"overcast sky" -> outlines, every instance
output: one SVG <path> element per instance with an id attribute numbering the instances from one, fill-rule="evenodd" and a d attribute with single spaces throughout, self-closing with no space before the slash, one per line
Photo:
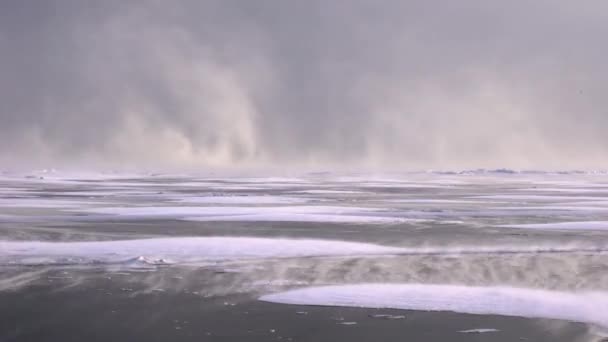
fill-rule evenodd
<path id="1" fill-rule="evenodd" d="M 604 0 L 571 1 L 413 0 L 185 0 L 163 1 L 61 0 L 2 0 L 0 10 L 0 170 L 15 167 L 49 167 L 179 169 L 276 167 L 295 168 L 405 169 L 495 167 L 550 169 L 608 168 L 608 2 Z"/>

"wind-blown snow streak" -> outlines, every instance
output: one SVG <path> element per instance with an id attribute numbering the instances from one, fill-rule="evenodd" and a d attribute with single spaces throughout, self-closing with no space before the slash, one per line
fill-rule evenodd
<path id="1" fill-rule="evenodd" d="M 371 208 L 328 206 L 295 206 L 261 207 L 248 207 L 234 206 L 208 207 L 198 206 L 194 207 L 186 206 L 156 206 L 154 207 L 117 207 L 89 208 L 71 211 L 102 214 L 128 216 L 215 216 L 232 215 L 261 214 L 265 213 L 272 214 L 277 213 L 292 214 L 353 214 L 375 212 L 386 212 L 387 210 Z"/>
<path id="2" fill-rule="evenodd" d="M 580 221 L 578 222 L 562 222 L 550 223 L 528 224 L 523 224 L 501 225 L 503 227 L 525 229 L 557 230 L 608 230 L 608 221 Z"/>
<path id="3" fill-rule="evenodd" d="M 11 199 L 0 198 L 0 208 L 50 208 L 48 209 L 57 208 L 76 208 L 85 207 L 90 205 L 101 204 L 98 202 L 86 201 L 68 200 L 56 199 L 34 198 L 9 198 Z"/>
<path id="4" fill-rule="evenodd" d="M 358 215 L 319 214 L 310 214 L 271 213 L 267 214 L 250 214 L 230 216 L 187 217 L 182 219 L 188 221 L 211 221 L 215 222 L 224 221 L 255 222 L 300 222 L 333 223 L 368 224 L 387 224 L 411 222 L 424 222 L 429 220 L 423 219 L 419 219 L 395 217 L 370 216 Z"/>
<path id="5" fill-rule="evenodd" d="M 472 196 L 469 198 L 478 199 L 494 199 L 499 200 L 518 201 L 529 202 L 527 201 L 542 202 L 548 202 L 573 201 L 594 201 L 602 199 L 604 197 L 596 196 L 574 196 L 552 195 L 494 195 Z"/>
<path id="6" fill-rule="evenodd" d="M 553 319 L 590 323 L 608 327 L 608 294 L 601 292 L 592 292 L 576 293 L 505 287 L 476 287 L 445 285 L 400 284 L 360 284 L 306 288 L 262 296 L 259 300 L 287 304 L 356 307 L 435 311 L 449 311 L 472 314 L 488 314 L 523 317 Z"/>
<path id="7" fill-rule="evenodd" d="M 180 237 L 178 238 L 164 238 L 106 241 L 63 242 L 23 241 L 0 241 L 0 264 L 9 265 L 98 265 L 134 262 L 144 262 L 150 264 L 182 264 L 213 261 L 256 258 L 280 258 L 342 256 L 352 257 L 386 255 L 439 255 L 502 254 L 577 253 L 598 253 L 606 251 L 606 246 L 552 244 L 521 246 L 514 245 L 494 246 L 444 246 L 410 247 L 385 246 L 376 244 L 330 240 L 235 237 Z"/>
<path id="8" fill-rule="evenodd" d="M 362 191 L 348 190 L 344 190 L 322 189 L 313 189 L 311 190 L 304 190 L 294 191 L 294 193 L 304 194 L 325 195 L 355 195 L 366 194 L 368 193 Z"/>
<path id="9" fill-rule="evenodd" d="M 0 259 L 4 264 L 23 265 L 82 264 L 108 264 L 135 261 L 144 261 L 156 264 L 189 263 L 211 261 L 256 258 L 281 258 L 323 256 L 380 255 L 400 253 L 403 249 L 372 244 L 351 242 L 312 239 L 306 240 L 233 237 L 189 237 L 187 238 L 165 238 L 134 240 L 78 242 L 34 242 L 0 241 Z"/>
<path id="10" fill-rule="evenodd" d="M 380 224 L 391 223 L 427 221 L 422 219 L 407 218 L 389 215 L 390 211 L 386 209 L 330 206 L 292 206 L 258 207 L 228 206 L 218 207 L 160 206 L 158 207 L 112 207 L 77 209 L 72 211 L 100 214 L 115 215 L 128 218 L 170 218 L 197 221 L 264 221 L 295 222 L 324 222 L 347 223 L 376 223 Z"/>
<path id="11" fill-rule="evenodd" d="M 313 199 L 281 196 L 198 196 L 196 197 L 187 197 L 173 200 L 173 202 L 199 204 L 230 204 L 235 205 L 246 204 L 250 205 L 263 204 L 290 204 L 305 203 L 310 201 Z"/>
<path id="12" fill-rule="evenodd" d="M 555 205 L 549 205 L 545 206 L 530 206 L 508 207 L 492 207 L 487 209 L 494 210 L 517 211 L 531 212 L 529 211 L 544 212 L 597 212 L 608 211 L 608 207 L 588 206 L 571 206 L 563 205 L 559 206 Z"/>

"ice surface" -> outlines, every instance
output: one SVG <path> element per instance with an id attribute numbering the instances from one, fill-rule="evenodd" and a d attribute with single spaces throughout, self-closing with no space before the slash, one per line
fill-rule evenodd
<path id="1" fill-rule="evenodd" d="M 431 311 L 449 311 L 472 314 L 486 314 L 563 320 L 597 324 L 608 328 L 608 294 L 600 292 L 562 292 L 532 289 L 501 287 L 476 287 L 448 285 L 400 284 L 358 284 L 305 288 L 262 296 L 259 300 L 287 304 L 399 309 Z"/>
<path id="2" fill-rule="evenodd" d="M 101 204 L 96 202 L 73 200 L 50 199 L 44 198 L 0 198 L 0 208 L 77 208 L 84 207 L 90 205 Z"/>
<path id="3" fill-rule="evenodd" d="M 546 205 L 544 206 L 521 206 L 499 207 L 492 207 L 487 209 L 496 210 L 519 211 L 527 211 L 525 212 L 535 211 L 539 212 L 546 211 L 599 211 L 608 211 L 608 207 L 594 206 L 570 205 Z"/>
<path id="4" fill-rule="evenodd" d="M 373 208 L 361 207 L 319 206 L 284 206 L 262 207 L 246 207 L 238 206 L 236 207 L 226 206 L 155 206 L 151 207 L 147 206 L 141 206 L 137 207 L 114 207 L 92 208 L 83 209 L 76 211 L 83 212 L 114 215 L 133 216 L 213 216 L 236 215 L 259 214 L 333 214 L 340 215 L 375 212 L 381 212 L 386 210 Z"/>
<path id="5" fill-rule="evenodd" d="M 295 221 L 310 222 L 334 222 L 355 223 L 359 222 L 374 223 L 412 222 L 425 221 L 421 219 L 408 218 L 386 215 L 390 211 L 383 209 L 359 207 L 321 206 L 285 206 L 261 207 L 225 206 L 221 207 L 165 206 L 157 206 L 155 207 L 111 207 L 78 209 L 74 211 L 98 214 L 103 214 L 142 218 L 173 218 L 197 221 L 276 221 L 291 222 Z"/>
<path id="6" fill-rule="evenodd" d="M 14 220 L 19 217 L 13 215 L 0 214 L 0 221 L 5 221 L 9 222 Z"/>
<path id="7" fill-rule="evenodd" d="M 568 202 L 562 203 L 563 205 L 570 206 L 608 206 L 608 200 L 604 200 L 594 201 L 586 200 L 588 201 L 572 202 Z"/>
<path id="8" fill-rule="evenodd" d="M 558 243 L 542 245 L 508 246 L 444 246 L 410 247 L 387 246 L 369 243 L 351 242 L 336 240 L 235 237 L 178 237 L 174 238 L 161 238 L 126 240 L 67 242 L 23 241 L 0 241 L 0 264 L 21 265 L 49 265 L 97 264 L 120 263 L 125 265 L 158 264 L 178 264 L 208 261 L 250 258 L 283 258 L 321 256 L 327 256 L 412 255 L 446 255 L 487 254 L 559 253 L 570 252 L 588 252 L 599 253 L 605 251 L 607 247 Z"/>
<path id="9" fill-rule="evenodd" d="M 303 239 L 285 239 L 234 237 L 188 237 L 186 238 L 167 238 L 109 241 L 73 242 L 11 241 L 0 241 L 0 259 L 6 264 L 22 265 L 33 264 L 106 264 L 111 263 L 140 264 L 144 262 L 148 264 L 166 264 L 253 258 L 283 258 L 321 256 L 383 255 L 401 252 L 400 248 L 365 243 L 325 240 Z"/>
<path id="10" fill-rule="evenodd" d="M 450 184 L 432 183 L 417 183 L 395 182 L 364 182 L 356 185 L 357 187 L 364 188 L 396 188 L 409 189 L 407 188 L 415 189 L 422 188 L 420 189 L 429 188 L 455 188 L 455 186 Z"/>
<path id="11" fill-rule="evenodd" d="M 79 197 L 124 197 L 147 196 L 158 196 L 160 197 L 165 194 L 158 191 L 150 190 L 140 190 L 118 189 L 114 189 L 110 186 L 99 191 L 68 191 L 70 192 L 62 191 L 57 192 L 55 191 L 48 191 L 45 193 L 51 193 L 56 196 Z"/>
<path id="12" fill-rule="evenodd" d="M 105 270 L 160 269 L 167 265 L 196 265 L 222 272 L 239 271 L 239 291 L 255 291 L 282 286 L 323 285 L 347 282 L 426 282 L 436 284 L 503 285 L 567 290 L 577 288 L 606 289 L 605 265 L 608 254 L 608 238 L 600 231 L 608 229 L 608 197 L 585 189 L 605 190 L 598 184 L 608 178 L 579 180 L 573 176 L 555 178 L 506 174 L 484 175 L 376 177 L 360 176 L 343 183 L 333 176 L 302 179 L 262 178 L 253 179 L 134 176 L 130 178 L 111 177 L 62 179 L 18 179 L 0 183 L 2 195 L 18 197 L 0 200 L 0 231 L 6 239 L 78 239 L 97 240 L 137 238 L 141 240 L 70 242 L 3 241 L 0 245 L 0 272 L 5 269 L 29 271 L 75 265 L 79 268 L 101 267 Z M 494 303 L 487 287 L 467 297 L 449 296 L 450 286 L 432 292 L 420 292 L 421 307 L 438 306 L 447 310 L 481 310 L 476 303 L 489 311 Z M 571 306 L 551 303 L 550 297 L 520 297 L 522 304 L 515 305 L 517 310 L 533 310 L 532 316 L 541 305 L 554 305 L 552 312 L 571 311 L 573 316 L 581 314 Z M 187 233 L 210 235 L 248 234 L 261 237 L 194 237 L 172 238 Z M 180 220 L 250 222 L 246 224 L 197 224 Z M 498 292 L 499 314 L 513 314 L 502 307 L 505 295 Z M 41 210 L 13 209 L 24 204 L 49 209 Z M 242 265 L 257 265 L 261 271 L 243 271 Z M 432 299 L 444 293 L 445 301 L 434 305 Z M 547 231 L 519 231 L 503 227 L 538 229 Z M 318 240 L 330 237 L 358 242 Z M 540 181 L 547 181 L 544 187 L 530 189 Z M 170 291 L 173 284 L 168 282 L 159 287 Z M 294 222 L 303 224 L 269 224 L 265 222 Z M 287 239 L 279 236 L 299 236 L 305 240 Z M 474 325 L 459 327 L 455 330 L 480 328 Z M 192 266 L 170 271 L 188 272 Z M 461 306 L 451 309 L 448 304 L 455 301 Z M 154 234 L 159 238 L 144 240 L 149 234 Z M 97 199 L 88 199 L 81 196 L 103 196 Z M 277 261 L 276 258 L 304 258 Z M 318 222 L 322 224 L 305 224 L 301 222 Z"/>
<path id="13" fill-rule="evenodd" d="M 388 224 L 414 222 L 425 222 L 429 220 L 423 219 L 396 217 L 356 215 L 319 214 L 311 213 L 302 214 L 296 213 L 271 213 L 263 214 L 248 214 L 229 216 L 208 216 L 186 217 L 182 220 L 193 221 L 205 221 L 209 222 L 216 221 L 262 222 L 304 222 L 333 223 Z"/>
<path id="14" fill-rule="evenodd" d="M 312 201 L 308 198 L 304 198 L 280 196 L 255 196 L 207 196 L 187 197 L 174 200 L 174 202 L 184 203 L 211 204 L 285 204 L 304 203 Z"/>
<path id="15" fill-rule="evenodd" d="M 328 190 L 320 189 L 314 189 L 310 190 L 306 190 L 294 191 L 294 193 L 311 194 L 319 194 L 323 195 L 324 194 L 330 195 L 337 194 L 335 195 L 348 194 L 363 194 L 367 193 L 362 191 L 348 190 L 336 190 L 326 189 Z"/>
<path id="16" fill-rule="evenodd" d="M 597 193 L 604 194 L 608 195 L 608 188 L 599 187 L 593 188 L 576 188 L 564 187 L 546 188 L 540 187 L 538 188 L 529 188 L 517 189 L 518 191 L 541 192 L 574 193 Z"/>
<path id="17" fill-rule="evenodd" d="M 478 204 L 489 203 L 486 201 L 481 201 L 461 199 L 392 199 L 388 200 L 383 200 L 392 203 L 428 203 L 435 204 L 433 203 L 442 204 Z M 501 203 L 499 202 L 489 202 L 492 203 Z"/>
<path id="18" fill-rule="evenodd" d="M 233 178 L 216 178 L 215 180 L 223 181 L 227 182 L 250 183 L 255 183 L 253 184 L 262 183 L 262 184 L 269 183 L 282 183 L 286 184 L 297 183 L 305 183 L 310 182 L 304 178 L 290 177 L 251 177 L 247 178 L 243 177 L 235 177 Z"/>
<path id="19" fill-rule="evenodd" d="M 492 328 L 478 328 L 476 329 L 462 330 L 458 332 L 460 333 L 471 334 L 492 333 L 499 332 L 499 330 Z"/>
<path id="20" fill-rule="evenodd" d="M 470 198 L 483 199 L 493 199 L 504 200 L 527 201 L 566 201 L 573 201 L 600 200 L 604 197 L 576 196 L 550 195 L 485 195 L 483 196 L 473 196 Z"/>
<path id="21" fill-rule="evenodd" d="M 383 314 L 373 314 L 368 316 L 371 318 L 383 319 L 388 320 L 394 320 L 405 319 L 406 317 L 405 315 L 401 315 Z"/>
<path id="22" fill-rule="evenodd" d="M 548 223 L 526 224 L 521 224 L 501 225 L 501 227 L 529 229 L 554 230 L 608 230 L 608 221 L 579 221 L 577 222 L 562 222 Z"/>

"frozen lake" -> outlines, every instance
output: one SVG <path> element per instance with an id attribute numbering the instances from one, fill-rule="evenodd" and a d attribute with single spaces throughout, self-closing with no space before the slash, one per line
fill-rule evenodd
<path id="1" fill-rule="evenodd" d="M 163 302 L 182 301 L 185 294 L 197 302 L 210 304 L 206 310 L 256 311 L 263 317 L 273 317 L 283 309 L 296 314 L 294 319 L 306 319 L 310 310 L 322 310 L 317 319 L 348 329 L 370 324 L 366 329 L 383 329 L 378 322 L 397 324 L 401 319 L 374 319 L 434 313 L 428 317 L 442 337 L 457 341 L 473 333 L 488 336 L 488 341 L 536 338 L 558 341 L 597 339 L 608 326 L 608 175 L 577 173 L 510 173 L 503 170 L 456 173 L 420 173 L 369 175 L 310 174 L 293 177 L 235 177 L 227 178 L 175 175 L 119 175 L 3 174 L 0 178 L 0 290 L 1 318 L 8 322 L 30 313 L 26 305 L 11 314 L 8 305 L 25 304 L 16 298 L 31 293 L 46 308 L 57 297 L 85 300 L 103 292 L 114 305 L 150 297 Z M 237 333 L 217 340 L 264 339 L 285 328 L 282 338 L 296 338 L 297 323 L 279 323 L 265 332 L 248 332 L 242 317 L 233 321 Z M 6 326 L 0 327 L 0 336 L 35 337 L 39 323 L 23 321 L 17 335 Z M 89 314 L 106 314 L 99 302 L 90 301 Z M 190 335 L 192 339 L 215 334 L 211 326 Z M 360 316 L 359 310 L 392 310 L 390 316 L 381 313 Z M 331 320 L 339 312 L 351 312 L 354 320 Z M 317 336 L 316 340 L 345 337 L 328 330 L 328 336 Z M 406 323 L 393 327 L 418 334 Z M 452 317 L 443 329 L 437 317 Z M 187 315 L 197 315 L 197 309 L 190 307 Z"/>

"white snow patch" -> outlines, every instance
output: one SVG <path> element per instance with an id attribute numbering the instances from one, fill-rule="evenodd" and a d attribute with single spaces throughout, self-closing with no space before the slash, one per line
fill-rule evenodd
<path id="1" fill-rule="evenodd" d="M 288 204 L 305 203 L 311 201 L 311 199 L 294 197 L 274 196 L 208 196 L 188 197 L 174 200 L 173 202 L 198 204 Z"/>
<path id="2" fill-rule="evenodd" d="M 576 201 L 597 200 L 601 200 L 603 197 L 578 196 L 548 195 L 486 195 L 482 196 L 473 196 L 468 198 L 481 199 L 492 199 L 505 200 L 528 201 L 556 201 L 554 202 L 563 201 Z"/>
<path id="3" fill-rule="evenodd" d="M 81 201 L 63 200 L 59 199 L 39 198 L 11 198 L 13 199 L 0 198 L 0 208 L 77 208 L 84 207 L 89 205 L 101 204 L 98 202 Z"/>
<path id="4" fill-rule="evenodd" d="M 402 252 L 401 248 L 373 244 L 330 240 L 253 238 L 247 237 L 187 237 L 185 238 L 164 238 L 110 241 L 62 242 L 23 241 L 0 241 L 0 261 L 13 265 L 62 264 L 106 264 L 119 263 L 127 265 L 137 265 L 142 263 L 156 265 L 239 259 L 262 258 L 286 258 L 320 256 L 386 255 Z"/>
<path id="5" fill-rule="evenodd" d="M 520 224 L 500 225 L 500 227 L 530 229 L 553 230 L 608 230 L 608 221 L 579 221 L 577 222 L 565 222 L 549 223 L 527 224 Z"/>
<path id="6" fill-rule="evenodd" d="M 429 203 L 434 204 L 432 203 L 443 204 L 487 204 L 487 201 L 482 201 L 458 199 L 390 199 L 388 200 L 384 200 L 384 202 L 397 203 Z M 499 202 L 489 202 L 492 203 L 501 203 Z"/>
<path id="7" fill-rule="evenodd" d="M 307 222 L 344 222 L 348 223 L 367 222 L 389 223 L 394 222 L 412 222 L 427 221 L 422 219 L 415 219 L 386 215 L 389 211 L 385 209 L 354 207 L 324 206 L 287 206 L 265 207 L 242 207 L 227 206 L 223 207 L 160 206 L 156 207 L 111 207 L 78 209 L 73 211 L 100 214 L 116 215 L 125 217 L 172 218 L 195 221 L 267 221 L 294 222 L 298 221 Z"/>
<path id="8" fill-rule="evenodd" d="M 608 206 L 608 200 L 601 200 L 599 201 L 587 201 L 573 202 L 569 202 L 563 203 L 563 205 L 572 206 Z"/>
<path id="9" fill-rule="evenodd" d="M 305 179 L 301 178 L 293 177 L 251 177 L 247 178 L 241 177 L 237 177 L 235 178 L 217 178 L 216 180 L 239 183 L 283 183 L 287 184 L 292 183 L 308 183 L 309 181 Z"/>
<path id="10" fill-rule="evenodd" d="M 356 184 L 357 187 L 364 188 L 369 188 L 367 187 L 376 188 L 401 188 L 406 189 L 410 188 L 414 189 L 425 188 L 453 188 L 456 186 L 443 184 L 423 183 L 424 184 L 418 183 L 400 183 L 394 182 L 396 183 L 390 182 L 383 183 L 375 182 L 364 182 L 366 183 Z"/>
<path id="11" fill-rule="evenodd" d="M 335 240 L 254 238 L 250 237 L 181 237 L 179 238 L 163 238 L 128 240 L 67 242 L 19 241 L 0 241 L 0 264 L 22 265 L 59 264 L 108 264 L 117 263 L 128 266 L 177 264 L 238 259 L 263 258 L 287 258 L 321 256 L 415 255 L 448 255 L 481 254 L 561 252 L 573 252 L 590 251 L 601 254 L 602 249 L 591 246 L 557 244 L 544 246 L 450 246 L 408 247 L 385 246 L 369 243 L 350 242 Z"/>
<path id="12" fill-rule="evenodd" d="M 91 208 L 74 211 L 91 213 L 127 216 L 229 216 L 255 214 L 275 214 L 279 213 L 286 214 L 333 214 L 340 215 L 375 212 L 380 212 L 386 210 L 373 208 L 355 207 L 325 206 L 290 206 L 260 207 L 220 206 L 216 207 L 212 206 L 207 207 L 203 206 L 159 206 L 145 207 L 113 207 Z"/>
<path id="13" fill-rule="evenodd" d="M 374 216 L 358 215 L 315 214 L 313 213 L 302 214 L 296 213 L 292 214 L 288 213 L 271 213 L 267 214 L 249 214 L 230 216 L 211 216 L 189 217 L 182 218 L 182 220 L 190 221 L 209 222 L 229 221 L 250 222 L 307 222 L 330 223 L 353 223 L 384 224 L 414 222 L 427 222 L 427 219 L 420 219 L 397 217 Z"/>
<path id="14" fill-rule="evenodd" d="M 595 188 L 570 188 L 566 187 L 556 188 L 544 188 L 541 187 L 537 188 L 531 188 L 517 189 L 517 191 L 521 191 L 542 192 L 552 192 L 575 193 L 599 193 L 608 194 L 608 188 L 603 188 L 599 187 Z"/>
<path id="15" fill-rule="evenodd" d="M 312 190 L 306 190 L 294 191 L 294 193 L 311 194 L 319 194 L 323 195 L 325 194 L 330 195 L 337 194 L 335 195 L 346 194 L 365 194 L 368 192 L 349 190 L 331 190 L 316 189 Z"/>
<path id="16" fill-rule="evenodd" d="M 493 207 L 488 209 L 497 210 L 520 211 L 607 211 L 608 207 L 590 206 L 583 206 L 561 205 L 549 205 L 545 206 L 526 206 L 504 207 Z"/>
<path id="17" fill-rule="evenodd" d="M 379 308 L 432 311 L 448 311 L 471 314 L 481 314 L 553 319 L 597 324 L 603 326 L 608 326 L 608 294 L 603 292 L 562 292 L 534 289 L 499 287 L 475 287 L 451 285 L 395 284 L 359 284 L 305 288 L 262 296 L 260 300 L 270 302 L 297 305 L 310 305 Z"/>
<path id="18" fill-rule="evenodd" d="M 476 328 L 478 329 L 474 329 L 464 330 L 458 331 L 459 333 L 472 334 L 493 333 L 501 331 L 500 330 L 492 328 Z"/>

